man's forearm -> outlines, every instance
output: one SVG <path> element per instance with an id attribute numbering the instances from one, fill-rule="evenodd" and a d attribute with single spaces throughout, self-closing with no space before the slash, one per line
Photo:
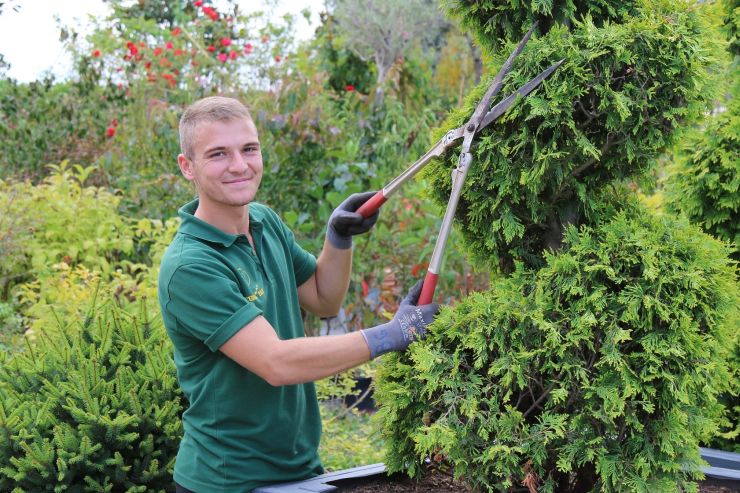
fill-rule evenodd
<path id="1" fill-rule="evenodd" d="M 317 261 L 317 268 L 315 273 L 317 298 L 322 309 L 320 315 L 325 316 L 333 316 L 338 313 L 348 289 L 352 264 L 352 249 L 338 249 L 332 246 L 329 241 L 325 241 L 323 249 Z"/>
<path id="2" fill-rule="evenodd" d="M 273 327 L 262 317 L 257 317 L 221 346 L 220 350 L 233 360 L 262 378 L 273 386 L 289 385 L 317 380 L 359 365 L 369 360 L 371 356 L 370 350 L 361 333 L 357 332 L 335 336 L 307 337 L 284 340 L 279 339 Z"/>

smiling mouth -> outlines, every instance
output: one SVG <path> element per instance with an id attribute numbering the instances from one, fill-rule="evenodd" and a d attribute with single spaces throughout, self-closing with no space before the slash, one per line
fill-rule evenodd
<path id="1" fill-rule="evenodd" d="M 251 179 L 250 178 L 246 178 L 242 178 L 234 180 L 223 182 L 226 184 L 236 184 L 248 182 Z"/>

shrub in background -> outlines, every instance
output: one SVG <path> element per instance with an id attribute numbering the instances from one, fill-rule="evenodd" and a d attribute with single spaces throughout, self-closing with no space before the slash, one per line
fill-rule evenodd
<path id="1" fill-rule="evenodd" d="M 84 492 L 117 491 L 137 492 L 152 491 L 174 491 L 171 474 L 181 434 L 180 414 L 185 403 L 176 381 L 169 340 L 158 318 L 152 318 L 149 306 L 142 302 L 133 310 L 125 310 L 116 306 L 115 296 L 104 289 L 90 295 L 87 318 L 60 318 L 58 329 L 41 332 L 25 351 L 12 354 L 1 353 L 0 379 L 0 491 L 77 491 Z"/>
<path id="2" fill-rule="evenodd" d="M 740 246 L 740 101 L 736 98 L 730 102 L 727 110 L 708 119 L 702 127 L 694 130 L 681 143 L 678 155 L 667 171 L 668 175 L 665 185 L 665 205 L 669 211 L 682 213 L 708 233 L 723 240 L 734 244 L 736 251 L 734 255 L 736 260 L 740 260 L 740 255 L 737 251 Z"/>
<path id="3" fill-rule="evenodd" d="M 65 161 L 60 164 L 50 166 L 53 170 L 38 187 L 27 181 L 20 182 L 14 181 L 0 182 L 0 232 L 4 253 L 0 259 L 0 276 L 3 299 L 8 299 L 11 287 L 29 279 L 34 271 L 37 275 L 51 268 L 53 264 L 63 261 L 70 265 L 81 263 L 93 268 L 109 271 L 111 262 L 119 260 L 125 255 L 132 253 L 134 242 L 129 233 L 129 222 L 117 213 L 119 197 L 102 188 L 84 185 L 93 169 L 70 164 Z"/>

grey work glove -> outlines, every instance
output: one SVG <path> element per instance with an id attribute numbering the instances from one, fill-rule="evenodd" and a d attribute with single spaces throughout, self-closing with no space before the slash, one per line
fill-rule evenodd
<path id="1" fill-rule="evenodd" d="M 379 215 L 379 210 L 369 218 L 364 218 L 359 214 L 354 212 L 376 193 L 374 192 L 365 192 L 363 193 L 353 194 L 343 201 L 333 212 L 328 221 L 327 238 L 332 246 L 338 249 L 349 249 L 352 245 L 352 236 L 359 234 L 365 233 L 370 230 L 377 220 Z"/>
<path id="2" fill-rule="evenodd" d="M 413 341 L 425 338 L 427 325 L 431 323 L 439 309 L 439 305 L 435 303 L 420 306 L 416 305 L 422 289 L 423 281 L 418 281 L 402 301 L 393 319 L 387 323 L 361 331 L 370 350 L 372 359 L 387 352 L 405 350 Z"/>

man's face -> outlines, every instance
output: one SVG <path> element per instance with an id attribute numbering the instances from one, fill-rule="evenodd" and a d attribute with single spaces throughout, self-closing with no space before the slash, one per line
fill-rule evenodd
<path id="1" fill-rule="evenodd" d="M 178 162 L 184 176 L 195 183 L 201 204 L 209 206 L 243 206 L 254 200 L 262 177 L 263 167 L 261 151 L 256 128 L 252 120 L 242 119 L 241 120 L 208 122 L 196 126 L 192 157 L 178 156 Z"/>

